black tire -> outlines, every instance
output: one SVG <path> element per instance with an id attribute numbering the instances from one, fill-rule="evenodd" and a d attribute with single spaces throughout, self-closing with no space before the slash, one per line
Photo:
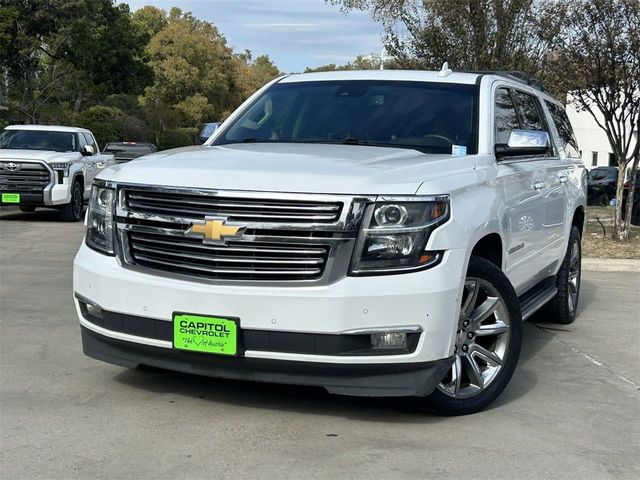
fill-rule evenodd
<path id="1" fill-rule="evenodd" d="M 34 206 L 20 206 L 19 208 L 21 212 L 26 213 L 31 213 L 35 211 L 36 207 Z"/>
<path id="2" fill-rule="evenodd" d="M 465 283 L 465 294 L 462 300 L 458 338 L 456 342 L 456 348 L 454 365 L 459 365 L 461 379 L 465 375 L 472 379 L 465 366 L 469 366 L 473 348 L 478 345 L 468 346 L 466 342 L 493 342 L 491 335 L 476 336 L 474 340 L 464 340 L 471 329 L 466 318 L 472 319 L 475 315 L 464 316 L 465 311 L 476 313 L 490 300 L 488 295 L 482 297 L 479 281 L 493 289 L 492 297 L 501 300 L 500 307 L 479 323 L 486 327 L 496 326 L 502 321 L 509 327 L 496 338 L 494 347 L 496 354 L 498 342 L 503 342 L 501 365 L 493 377 L 488 377 L 487 384 L 482 380 L 483 387 L 474 392 L 472 382 L 465 388 L 473 393 L 464 394 L 461 385 L 458 396 L 454 393 L 458 388 L 447 393 L 447 383 L 449 378 L 454 385 L 453 374 L 453 366 L 433 393 L 424 399 L 424 406 L 433 413 L 450 416 L 471 414 L 482 410 L 494 401 L 506 387 L 514 372 L 519 358 L 522 339 L 522 321 L 519 301 L 513 287 L 501 270 L 492 263 L 480 257 L 471 257 Z M 471 281 L 477 283 L 475 288 L 481 292 L 474 297 L 471 290 L 467 291 L 467 284 L 472 285 Z M 486 350 L 491 350 L 489 343 L 485 343 Z M 460 353 L 464 347 L 468 348 L 467 353 Z M 483 373 L 489 370 L 489 363 L 487 363 Z M 492 325 L 486 325 L 485 321 L 493 321 Z M 457 383 L 462 385 L 464 379 Z M 506 339 L 501 335 L 507 335 Z M 464 342 L 462 346 L 457 345 Z"/>
<path id="3" fill-rule="evenodd" d="M 63 206 L 60 211 L 61 220 L 68 222 L 76 222 L 82 219 L 82 214 L 84 206 L 83 191 L 82 184 L 77 180 L 73 185 L 71 193 L 71 199 L 70 203 Z"/>
<path id="4" fill-rule="evenodd" d="M 579 229 L 575 226 L 572 227 L 566 253 L 560 268 L 556 276 L 556 285 L 558 292 L 551 301 L 544 306 L 536 316 L 536 321 L 559 324 L 569 324 L 574 321 L 578 304 L 580 290 L 581 274 L 581 237 Z M 575 251 L 576 258 L 573 257 Z M 571 281 L 575 278 L 575 282 Z"/>

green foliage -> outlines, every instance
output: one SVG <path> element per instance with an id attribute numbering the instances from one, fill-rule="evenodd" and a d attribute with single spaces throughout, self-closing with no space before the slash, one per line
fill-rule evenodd
<path id="1" fill-rule="evenodd" d="M 83 111 L 76 116 L 76 121 L 77 125 L 92 131 L 101 149 L 106 143 L 110 141 L 117 141 L 123 139 L 125 116 L 121 110 L 115 107 L 97 106 L 93 106 Z"/>
<path id="2" fill-rule="evenodd" d="M 160 134 L 158 146 L 161 150 L 186 146 L 195 145 L 198 132 L 198 128 L 190 127 L 182 127 L 184 128 L 170 129 L 165 131 Z"/>
<path id="3" fill-rule="evenodd" d="M 372 70 L 379 69 L 380 67 L 379 59 L 375 59 L 359 55 L 353 62 L 349 62 L 343 65 L 337 65 L 334 63 L 324 65 L 316 67 L 307 67 L 304 71 L 304 73 L 322 72 L 331 71 L 363 70 Z M 385 61 L 385 69 L 392 69 L 396 67 L 395 62 Z"/>
<path id="4" fill-rule="evenodd" d="M 101 145 L 110 140 L 150 141 L 170 146 L 193 144 L 194 131 L 204 122 L 223 119 L 255 90 L 281 73 L 267 55 L 252 60 L 250 51 L 236 55 L 215 26 L 177 8 L 167 12 L 152 6 L 145 6 L 131 13 L 127 4 L 106 0 L 14 0 L 0 2 L 0 77 L 6 81 L 0 82 L 0 125 L 21 122 L 80 125 L 92 129 Z"/>

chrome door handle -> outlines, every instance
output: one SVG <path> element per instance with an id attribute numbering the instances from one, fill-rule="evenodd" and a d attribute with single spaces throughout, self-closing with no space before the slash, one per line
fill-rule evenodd
<path id="1" fill-rule="evenodd" d="M 568 179 L 567 176 L 563 175 L 560 175 L 558 178 L 558 179 L 560 183 L 564 183 L 567 182 Z"/>
<path id="2" fill-rule="evenodd" d="M 536 190 L 541 190 L 545 188 L 546 187 L 546 183 L 544 182 L 536 182 L 533 184 L 533 188 Z"/>

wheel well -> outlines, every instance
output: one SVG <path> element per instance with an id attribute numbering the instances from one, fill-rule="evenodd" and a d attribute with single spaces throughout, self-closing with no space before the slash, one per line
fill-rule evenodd
<path id="1" fill-rule="evenodd" d="M 572 221 L 572 225 L 577 227 L 582 235 L 584 230 L 585 224 L 585 211 L 583 206 L 580 206 L 575 210 Z"/>
<path id="2" fill-rule="evenodd" d="M 502 241 L 500 235 L 496 233 L 492 233 L 487 235 L 479 240 L 473 248 L 471 255 L 483 258 L 495 264 L 500 269 L 502 269 Z"/>
<path id="3" fill-rule="evenodd" d="M 77 174 L 73 179 L 73 183 L 79 182 L 84 190 L 84 178 L 82 174 Z"/>

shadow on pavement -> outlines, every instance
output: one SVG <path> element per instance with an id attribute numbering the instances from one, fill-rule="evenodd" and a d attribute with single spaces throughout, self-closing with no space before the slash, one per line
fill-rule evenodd
<path id="1" fill-rule="evenodd" d="M 34 212 L 23 213 L 16 207 L 3 207 L 0 211 L 0 221 L 13 221 L 46 222 L 62 222 L 60 218 L 60 212 L 55 209 L 38 209 Z"/>

